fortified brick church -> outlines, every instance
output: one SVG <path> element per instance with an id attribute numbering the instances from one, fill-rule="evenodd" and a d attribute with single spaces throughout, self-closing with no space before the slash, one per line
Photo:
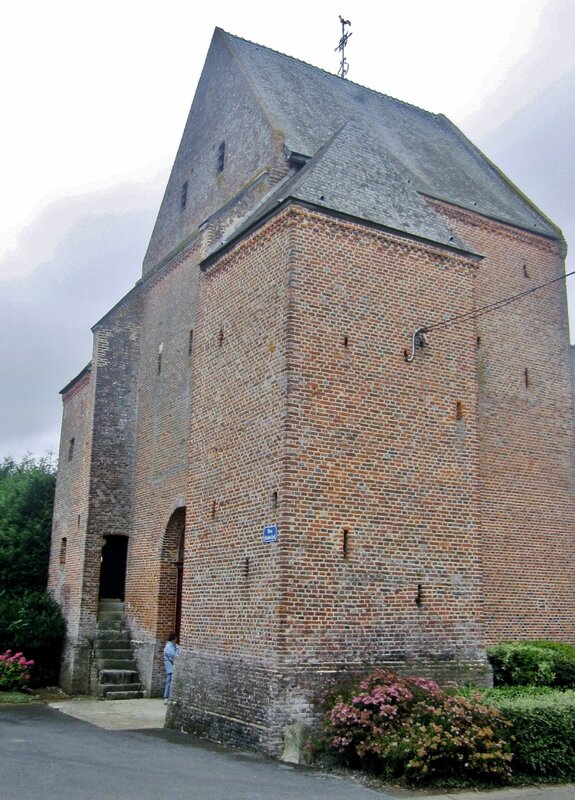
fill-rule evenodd
<path id="1" fill-rule="evenodd" d="M 49 584 L 68 621 L 61 680 L 65 690 L 113 697 L 158 696 L 164 681 L 161 651 L 171 629 L 181 636 L 167 724 L 280 753 L 287 728 L 316 719 L 318 698 L 339 677 L 377 665 L 430 676 L 489 682 L 486 645 L 503 640 L 539 637 L 575 643 L 574 442 L 562 233 L 450 121 L 216 29 L 143 264 L 142 279 L 95 326 L 92 362 L 63 389 L 63 419 Z M 521 299 L 500 307 L 484 307 L 527 291 Z"/>

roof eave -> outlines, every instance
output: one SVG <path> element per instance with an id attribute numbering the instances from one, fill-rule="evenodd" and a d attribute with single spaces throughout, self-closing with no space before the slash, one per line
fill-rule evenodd
<path id="1" fill-rule="evenodd" d="M 292 196 L 288 196 L 277 203 L 275 207 L 271 209 L 236 234 L 199 262 L 200 271 L 204 272 L 226 253 L 230 251 L 233 247 L 263 225 L 280 211 L 290 206 L 295 205 L 322 213 L 329 216 L 360 224 L 413 241 L 439 248 L 477 262 L 483 259 L 482 255 L 456 246 L 443 243 L 369 220 L 353 216 L 340 211 L 311 203 Z"/>

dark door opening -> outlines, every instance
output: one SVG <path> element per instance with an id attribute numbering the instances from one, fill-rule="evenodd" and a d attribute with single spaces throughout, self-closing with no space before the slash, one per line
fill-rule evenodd
<path id="1" fill-rule="evenodd" d="M 99 593 L 100 599 L 115 599 L 124 600 L 128 540 L 127 536 L 107 536 L 102 550 Z"/>

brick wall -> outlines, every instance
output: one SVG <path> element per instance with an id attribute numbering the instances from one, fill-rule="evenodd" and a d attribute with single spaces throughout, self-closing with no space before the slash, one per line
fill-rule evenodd
<path id="1" fill-rule="evenodd" d="M 200 236 L 180 257 L 147 282 L 145 294 L 138 382 L 138 412 L 131 534 L 128 556 L 128 577 L 126 589 L 126 607 L 137 652 L 138 663 L 147 691 L 154 695 L 161 691 L 164 677 L 160 651 L 175 623 L 175 584 L 178 538 L 168 523 L 176 509 L 185 509 L 188 471 L 190 398 L 193 375 L 192 366 L 196 346 L 195 329 L 195 302 L 198 255 L 203 243 Z"/>
<path id="2" fill-rule="evenodd" d="M 495 312 L 479 317 L 477 324 L 480 447 L 481 459 L 482 554 L 485 591 L 485 627 L 488 642 L 520 638 L 546 638 L 575 643 L 575 602 L 572 585 L 575 566 L 573 397 L 569 369 L 569 342 L 565 282 L 559 281 Z M 491 221 L 481 216 L 435 203 L 458 233 L 485 256 L 477 272 L 476 307 L 526 291 L 564 274 L 563 244 Z"/>
<path id="3" fill-rule="evenodd" d="M 85 556 L 86 532 L 88 521 L 88 499 L 92 438 L 93 402 L 93 378 L 90 370 L 86 370 L 63 393 L 63 413 L 54 508 L 48 588 L 61 607 L 67 627 L 61 674 L 61 684 L 67 691 L 82 691 L 87 677 L 86 665 L 89 654 L 89 645 L 84 638 L 81 624 L 83 609 L 83 579 Z M 64 554 L 63 539 L 66 540 Z"/>
<path id="4" fill-rule="evenodd" d="M 455 310 L 467 310 L 473 299 L 476 262 L 317 213 L 294 208 L 284 212 L 224 255 L 200 278 L 192 408 L 189 499 L 182 646 L 175 677 L 171 723 L 279 751 L 282 727 L 295 720 L 312 718 L 318 693 L 339 674 L 383 662 L 442 676 L 484 676 L 480 561 L 475 327 L 468 323 L 407 365 L 403 355 L 415 327 L 444 313 L 446 298 Z M 262 535 L 264 524 L 279 524 L 279 542 L 264 545 Z"/>

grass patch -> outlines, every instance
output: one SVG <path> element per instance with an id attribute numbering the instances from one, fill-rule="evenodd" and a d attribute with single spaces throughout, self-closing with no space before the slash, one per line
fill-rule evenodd
<path id="1" fill-rule="evenodd" d="M 10 691 L 0 692 L 0 705 L 36 703 L 41 702 L 37 695 L 24 692 Z"/>
<path id="2" fill-rule="evenodd" d="M 57 687 L 46 687 L 48 688 L 38 689 L 33 692 L 4 691 L 0 692 L 0 705 L 19 704 L 35 704 L 56 702 L 65 699 L 70 699 L 67 694 Z"/>

